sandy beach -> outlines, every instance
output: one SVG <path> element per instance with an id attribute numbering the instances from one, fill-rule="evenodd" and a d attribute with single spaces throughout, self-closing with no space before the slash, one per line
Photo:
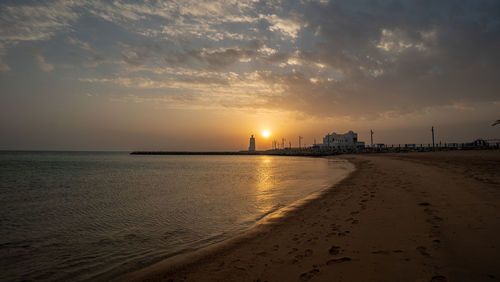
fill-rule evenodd
<path id="1" fill-rule="evenodd" d="M 358 168 L 348 177 L 317 198 L 290 212 L 284 217 L 259 226 L 245 234 L 216 245 L 169 259 L 117 279 L 124 281 L 491 281 L 500 280 L 500 151 L 457 151 L 450 152 L 365 155 L 345 155 L 337 157 L 348 159 Z"/>

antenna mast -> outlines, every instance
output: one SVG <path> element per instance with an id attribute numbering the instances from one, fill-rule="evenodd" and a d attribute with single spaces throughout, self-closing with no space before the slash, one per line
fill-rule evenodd
<path id="1" fill-rule="evenodd" d="M 434 129 L 433 125 L 431 129 L 432 135 L 432 139 L 433 149 L 435 147 L 434 134 Z"/>
<path id="2" fill-rule="evenodd" d="M 374 134 L 373 130 L 370 130 L 371 140 L 371 147 L 373 147 L 373 134 Z"/>

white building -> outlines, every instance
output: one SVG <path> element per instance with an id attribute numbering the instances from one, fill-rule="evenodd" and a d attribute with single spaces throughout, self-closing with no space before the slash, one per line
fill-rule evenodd
<path id="1" fill-rule="evenodd" d="M 249 143 L 249 150 L 247 151 L 251 152 L 255 152 L 255 137 L 254 139 L 253 135 L 251 135 Z"/>
<path id="2" fill-rule="evenodd" d="M 358 142 L 358 135 L 352 131 L 346 132 L 348 133 L 342 134 L 332 133 L 327 135 L 323 138 L 323 142 L 322 147 L 339 149 L 344 148 L 349 148 L 364 147 L 364 142 Z"/>

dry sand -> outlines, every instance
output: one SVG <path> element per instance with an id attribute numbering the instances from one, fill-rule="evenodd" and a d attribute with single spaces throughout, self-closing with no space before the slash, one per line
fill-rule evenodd
<path id="1" fill-rule="evenodd" d="M 500 278 L 500 151 L 468 151 L 456 152 L 340 156 L 356 164 L 357 170 L 321 197 L 309 202 L 272 223 L 259 226 L 247 234 L 199 251 L 167 260 L 137 272 L 126 275 L 118 280 L 159 281 L 494 281 Z"/>

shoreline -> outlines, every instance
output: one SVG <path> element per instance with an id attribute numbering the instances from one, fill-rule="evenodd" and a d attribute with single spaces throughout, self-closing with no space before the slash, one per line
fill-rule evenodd
<path id="1" fill-rule="evenodd" d="M 285 156 L 308 157 L 326 157 L 347 154 L 383 154 L 406 153 L 419 153 L 442 152 L 473 151 L 494 151 L 499 149 L 498 144 L 493 146 L 471 146 L 463 144 L 459 147 L 438 146 L 434 147 L 428 146 L 411 146 L 413 147 L 399 146 L 368 147 L 362 148 L 334 148 L 328 149 L 314 148 L 291 148 L 267 150 L 255 151 L 133 151 L 128 154 L 133 155 L 214 155 L 242 155 L 247 156 L 251 155 L 260 156 L 264 155 L 269 156 Z"/>
<path id="2" fill-rule="evenodd" d="M 357 168 L 351 161 L 343 160 L 353 166 L 349 173 L 335 183 L 309 194 L 305 197 L 297 200 L 288 205 L 266 214 L 247 229 L 219 241 L 214 242 L 207 245 L 192 249 L 188 249 L 181 251 L 150 265 L 128 272 L 113 279 L 110 281 L 140 281 L 149 280 L 151 275 L 157 275 L 162 274 L 165 270 L 169 273 L 182 269 L 206 259 L 215 253 L 218 253 L 233 248 L 237 245 L 246 241 L 254 239 L 260 235 L 270 231 L 276 225 L 280 225 L 282 220 L 290 216 L 294 213 L 300 213 L 300 209 L 313 202 L 321 199 L 321 197 L 356 172 Z"/>
<path id="3" fill-rule="evenodd" d="M 434 281 L 459 280 L 488 281 L 499 278 L 500 255 L 494 250 L 499 247 L 496 239 L 500 234 L 499 208 L 500 198 L 498 171 L 500 160 L 500 152 L 468 152 L 442 152 L 406 154 L 361 155 L 344 155 L 339 157 L 356 163 L 356 170 L 317 198 L 292 211 L 272 224 L 262 225 L 248 234 L 229 239 L 224 246 L 210 246 L 182 258 L 167 260 L 116 279 L 122 281 L 200 281 L 258 281 L 292 281 L 411 280 Z"/>

